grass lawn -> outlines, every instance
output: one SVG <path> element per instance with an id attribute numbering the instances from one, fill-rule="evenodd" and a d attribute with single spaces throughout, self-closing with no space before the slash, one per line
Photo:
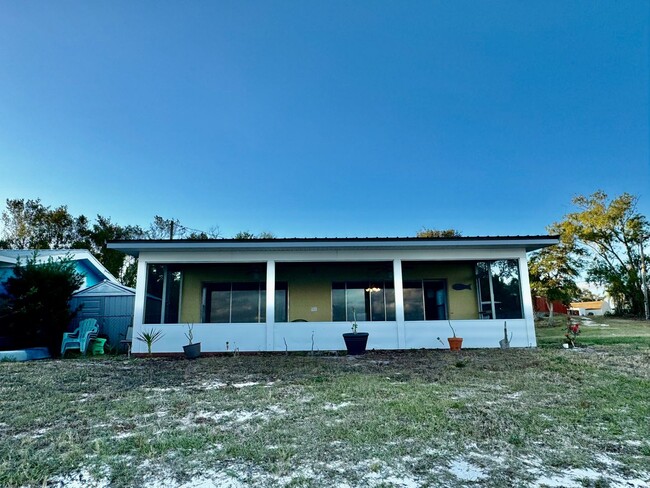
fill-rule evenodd
<path id="1" fill-rule="evenodd" d="M 575 350 L 562 349 L 563 328 L 543 326 L 538 329 L 539 349 L 435 351 L 376 352 L 357 359 L 343 356 L 268 355 L 201 358 L 196 361 L 166 359 L 86 358 L 19 363 L 0 363 L 0 486 L 147 486 L 151 487 L 330 486 L 577 486 L 647 486 L 650 479 L 650 325 L 606 318 L 584 327 Z"/>
<path id="2" fill-rule="evenodd" d="M 642 320 L 629 320 L 612 317 L 571 317 L 574 321 L 580 324 L 581 332 L 577 342 L 581 345 L 586 346 L 626 344 L 641 346 L 650 346 L 650 323 Z M 567 319 L 567 315 L 556 315 L 552 323 L 547 319 L 538 323 L 537 332 L 537 340 L 540 347 L 555 346 L 563 341 Z"/>

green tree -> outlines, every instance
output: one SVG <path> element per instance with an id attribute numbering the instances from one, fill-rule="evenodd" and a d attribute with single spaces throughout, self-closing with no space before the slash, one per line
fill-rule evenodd
<path id="1" fill-rule="evenodd" d="M 115 276 L 126 286 L 135 286 L 135 279 L 137 263 L 135 259 L 128 256 L 121 252 L 107 248 L 107 241 L 119 239 L 142 239 L 147 235 L 142 228 L 138 226 L 121 226 L 112 222 L 110 218 L 98 215 L 96 220 L 88 234 L 89 248 L 95 257 Z"/>
<path id="2" fill-rule="evenodd" d="M 454 229 L 450 229 L 440 230 L 427 228 L 423 227 L 420 231 L 417 232 L 416 236 L 420 238 L 446 238 L 461 237 L 461 232 Z"/>
<path id="3" fill-rule="evenodd" d="M 219 228 L 215 226 L 206 232 L 186 227 L 176 218 L 166 219 L 156 214 L 148 230 L 144 230 L 139 226 L 128 225 L 124 226 L 112 222 L 110 218 L 98 215 L 95 223 L 91 224 L 85 216 L 74 217 L 68 211 L 67 206 L 63 205 L 53 209 L 42 204 L 40 200 L 8 199 L 1 218 L 3 226 L 0 248 L 15 249 L 87 249 L 115 276 L 126 286 L 135 286 L 137 261 L 118 251 L 107 249 L 107 240 L 134 239 L 178 239 L 182 238 L 197 239 L 214 239 L 219 237 Z"/>
<path id="4" fill-rule="evenodd" d="M 42 204 L 40 199 L 6 199 L 6 209 L 2 212 L 3 234 L 3 246 L 12 249 L 48 249 L 83 248 L 87 246 L 88 222 L 85 216 L 73 217 L 68 211 L 67 206 L 63 205 L 53 209 Z"/>
<path id="5" fill-rule="evenodd" d="M 576 280 L 579 276 L 581 268 L 581 262 L 579 258 L 584 255 L 584 251 L 577 245 L 575 237 L 569 234 L 563 234 L 558 224 L 554 224 L 547 229 L 551 235 L 559 235 L 561 241 L 558 245 L 547 247 L 533 253 L 529 260 L 529 270 L 531 290 L 534 296 L 540 296 L 544 298 L 549 310 L 550 320 L 553 320 L 553 302 L 558 301 L 567 304 L 579 294 L 579 290 L 576 284 Z"/>
<path id="6" fill-rule="evenodd" d="M 257 235 L 247 230 L 245 231 L 241 231 L 236 234 L 233 239 L 243 240 L 256 239 L 275 239 L 276 235 L 269 231 L 264 231 Z"/>
<path id="7" fill-rule="evenodd" d="M 609 295 L 615 298 L 618 312 L 627 312 L 639 315 L 643 313 L 644 307 L 640 273 L 641 264 L 639 246 L 642 242 L 647 241 L 650 231 L 647 218 L 639 213 L 636 208 L 639 197 L 626 193 L 612 199 L 603 191 L 597 191 L 589 196 L 576 196 L 572 202 L 578 207 L 578 211 L 570 213 L 558 225 L 563 235 L 573 236 L 588 258 L 587 275 L 589 281 L 603 286 Z"/>
<path id="8" fill-rule="evenodd" d="M 156 215 L 147 232 L 148 238 L 153 239 L 167 239 L 182 238 L 182 227 L 179 220 L 175 218 L 166 219 L 158 215 Z"/>
<path id="9" fill-rule="evenodd" d="M 26 249 L 34 247 L 34 244 L 44 240 L 39 234 L 39 230 L 45 214 L 45 207 L 41 204 L 40 200 L 6 199 L 6 210 L 2 212 L 3 232 L 3 239 L 7 248 Z"/>
<path id="10" fill-rule="evenodd" d="M 170 240 L 171 239 L 195 239 L 200 240 L 215 239 L 219 237 L 220 232 L 218 226 L 211 227 L 207 232 L 186 227 L 177 218 L 166 219 L 156 214 L 146 234 L 147 238 L 152 239 Z"/>
<path id="11" fill-rule="evenodd" d="M 138 226 L 123 226 L 113 223 L 110 218 L 98 215 L 95 223 L 91 224 L 85 216 L 74 217 L 68 211 L 65 205 L 60 206 L 53 209 L 42 204 L 40 200 L 8 199 L 5 210 L 2 214 L 3 230 L 3 240 L 0 247 L 11 249 L 87 249 L 115 276 L 127 286 L 135 286 L 135 261 L 118 251 L 107 249 L 106 242 L 113 239 L 127 239 L 144 238 L 147 234 Z"/>
<path id="12" fill-rule="evenodd" d="M 184 238 L 190 239 L 201 240 L 216 239 L 220 237 L 220 231 L 218 226 L 213 226 L 207 231 L 202 231 L 191 229 L 186 228 L 189 233 Z"/>
<path id="13" fill-rule="evenodd" d="M 598 301 L 603 300 L 604 297 L 595 293 L 595 292 L 589 289 L 579 288 L 576 298 L 577 301 L 583 302 L 587 302 Z"/>
<path id="14" fill-rule="evenodd" d="M 19 347 L 47 346 L 53 356 L 59 354 L 62 336 L 76 312 L 69 309 L 69 304 L 72 294 L 83 284 L 83 277 L 76 272 L 74 262 L 69 259 L 54 260 L 50 258 L 47 262 L 39 263 L 36 254 L 23 265 L 18 261 L 13 270 L 14 275 L 5 281 L 4 309 L 0 313 L 3 317 L 1 324 L 3 330 L 0 334 L 12 337 Z"/>

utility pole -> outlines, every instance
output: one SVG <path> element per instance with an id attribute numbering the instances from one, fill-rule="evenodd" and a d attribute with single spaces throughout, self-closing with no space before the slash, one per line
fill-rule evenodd
<path id="1" fill-rule="evenodd" d="M 170 234 L 169 239 L 172 240 L 173 240 L 174 228 L 174 221 L 172 218 L 170 221 Z"/>

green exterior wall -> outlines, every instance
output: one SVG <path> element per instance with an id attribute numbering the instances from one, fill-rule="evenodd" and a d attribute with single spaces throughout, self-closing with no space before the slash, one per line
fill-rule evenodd
<path id="1" fill-rule="evenodd" d="M 335 281 L 384 281 L 393 279 L 392 262 L 373 262 L 369 263 L 276 263 L 276 281 L 288 283 L 288 295 L 289 321 L 300 319 L 309 321 L 327 322 L 332 320 L 331 299 L 331 284 Z M 446 281 L 449 312 L 451 320 L 478 319 L 478 309 L 474 271 L 474 264 L 470 262 L 403 262 L 403 280 L 441 279 Z M 253 264 L 196 264 L 183 266 L 183 278 L 181 304 L 181 322 L 201 322 L 201 310 L 202 288 L 205 283 L 228 282 L 248 282 L 265 281 L 266 262 Z M 453 290 L 452 285 L 457 283 L 471 285 L 471 289 Z"/>
<path id="2" fill-rule="evenodd" d="M 332 320 L 332 308 L 331 299 L 332 281 L 392 280 L 392 263 L 378 263 L 280 263 L 276 265 L 276 281 L 288 282 L 289 310 L 289 321 L 295 320 L 320 321 L 327 322 Z"/>
<path id="3" fill-rule="evenodd" d="M 403 262 L 403 280 L 416 280 L 441 279 L 446 280 L 449 314 L 450 320 L 469 320 L 478 319 L 478 304 L 476 292 L 475 265 L 471 262 Z M 471 285 L 471 289 L 455 290 L 451 287 L 455 284 Z"/>
<path id="4" fill-rule="evenodd" d="M 182 266 L 183 278 L 181 302 L 181 322 L 186 323 L 201 322 L 201 312 L 202 290 L 204 283 L 233 282 L 257 282 L 266 280 L 266 263 L 258 264 L 227 264 L 215 265 L 207 264 Z"/>

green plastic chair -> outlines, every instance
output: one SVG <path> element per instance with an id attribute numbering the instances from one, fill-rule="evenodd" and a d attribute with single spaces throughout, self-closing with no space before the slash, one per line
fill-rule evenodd
<path id="1" fill-rule="evenodd" d="M 61 348 L 61 355 L 63 356 L 68 349 L 79 349 L 82 354 L 86 354 L 88 348 L 91 340 L 97 338 L 98 330 L 97 320 L 92 318 L 81 321 L 78 328 L 73 332 L 68 332 L 64 333 Z"/>

